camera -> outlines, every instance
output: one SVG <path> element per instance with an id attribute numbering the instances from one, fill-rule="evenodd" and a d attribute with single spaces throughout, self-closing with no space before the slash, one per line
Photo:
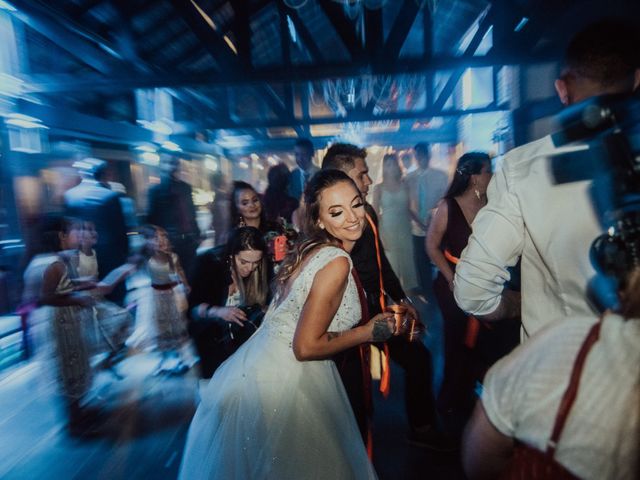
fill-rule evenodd
<path id="1" fill-rule="evenodd" d="M 247 318 L 242 327 L 234 323 L 228 322 L 222 340 L 225 343 L 231 343 L 238 347 L 252 336 L 261 324 L 265 313 L 260 305 L 256 304 L 255 305 L 245 306 L 238 306 L 245 314 Z"/>
<path id="2" fill-rule="evenodd" d="M 613 94 L 594 97 L 568 108 L 557 116 L 562 130 L 552 136 L 555 146 L 578 142 L 584 143 L 588 148 L 575 152 L 559 154 L 552 159 L 551 167 L 554 178 L 557 184 L 591 179 L 590 193 L 595 211 L 605 232 L 593 241 L 590 252 L 591 260 L 600 277 L 592 280 L 592 287 L 598 292 L 593 292 L 602 308 L 616 308 L 618 283 L 633 268 L 640 265 L 640 94 Z"/>

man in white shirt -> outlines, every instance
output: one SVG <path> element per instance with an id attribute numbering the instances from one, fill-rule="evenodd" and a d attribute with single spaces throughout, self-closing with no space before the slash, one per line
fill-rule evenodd
<path id="1" fill-rule="evenodd" d="M 454 280 L 456 301 L 463 310 L 485 320 L 495 320 L 517 316 L 520 309 L 520 295 L 503 288 L 510 277 L 507 268 L 514 266 L 521 257 L 522 316 L 523 334 L 527 338 L 552 320 L 570 315 L 593 316 L 597 313 L 587 298 L 587 283 L 594 274 L 589 258 L 589 247 L 602 230 L 594 210 L 588 190 L 591 182 L 587 181 L 565 184 L 555 184 L 551 170 L 551 156 L 566 151 L 583 149 L 587 146 L 554 147 L 549 135 L 507 153 L 501 170 L 494 175 L 487 192 L 488 204 L 477 216 L 473 225 L 473 232 L 457 266 Z M 600 94 L 631 92 L 640 84 L 640 74 L 635 29 L 620 22 L 602 21 L 587 28 L 575 36 L 567 48 L 563 73 L 554 85 L 563 104 L 570 105 Z"/>

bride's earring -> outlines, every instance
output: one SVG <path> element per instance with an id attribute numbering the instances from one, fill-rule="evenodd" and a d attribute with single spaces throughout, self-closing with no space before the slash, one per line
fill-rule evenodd
<path id="1" fill-rule="evenodd" d="M 243 216 L 240 216 L 239 219 L 239 227 L 245 227 L 246 225 L 245 221 L 244 220 Z"/>
<path id="2" fill-rule="evenodd" d="M 478 200 L 481 200 L 481 195 L 479 191 L 476 186 L 476 182 L 474 182 L 474 193 Z"/>

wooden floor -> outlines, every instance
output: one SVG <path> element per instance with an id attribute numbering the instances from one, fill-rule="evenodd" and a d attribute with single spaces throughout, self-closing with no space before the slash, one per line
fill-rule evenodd
<path id="1" fill-rule="evenodd" d="M 101 434 L 93 439 L 74 439 L 67 434 L 63 415 L 52 382 L 47 382 L 40 366 L 33 362 L 19 365 L 1 374 L 0 386 L 0 478 L 21 480 L 32 479 L 64 480 L 71 479 L 176 479 L 189 422 L 195 409 L 197 394 L 197 379 L 190 373 L 181 377 L 164 377 L 151 375 L 159 361 L 155 354 L 145 353 L 129 358 L 119 366 L 126 378 L 119 380 L 105 372 L 97 380 L 96 397 L 114 410 Z M 393 369 L 392 392 L 388 400 L 383 400 L 379 394 L 375 395 L 374 462 L 380 479 L 450 479 L 463 478 L 456 454 L 433 454 L 426 450 L 410 446 L 405 442 L 406 426 L 401 371 Z M 424 341 L 432 348 L 437 371 L 441 371 L 439 318 L 434 313 L 430 322 L 430 334 Z"/>

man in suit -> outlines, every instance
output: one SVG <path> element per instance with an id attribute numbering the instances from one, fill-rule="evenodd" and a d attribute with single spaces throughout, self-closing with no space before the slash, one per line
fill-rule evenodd
<path id="1" fill-rule="evenodd" d="M 149 191 L 147 223 L 161 227 L 166 230 L 174 251 L 178 256 L 184 270 L 188 275 L 192 269 L 200 239 L 200 233 L 196 218 L 196 212 L 192 197 L 192 187 L 179 178 L 180 162 L 179 158 L 166 156 L 162 161 L 163 177 L 161 183 L 153 187 Z"/>
<path id="2" fill-rule="evenodd" d="M 81 172 L 83 179 L 80 184 L 70 189 L 64 195 L 65 215 L 86 221 L 90 221 L 94 223 L 99 238 L 95 247 L 100 278 L 103 278 L 113 270 L 126 262 L 128 255 L 128 241 L 126 224 L 120 200 L 120 194 L 111 190 L 106 180 L 107 168 L 107 163 L 103 160 L 92 158 L 83 159 L 84 168 Z M 121 303 L 126 292 L 122 283 L 108 296 L 115 303 Z"/>
<path id="3" fill-rule="evenodd" d="M 434 395 L 432 389 L 432 365 L 430 353 L 421 341 L 410 342 L 405 335 L 391 337 L 387 342 L 390 356 L 405 372 L 405 402 L 409 424 L 408 442 L 412 444 L 438 451 L 451 450 L 451 445 L 438 429 Z M 381 241 L 377 236 L 377 217 L 372 207 L 365 202 L 368 223 L 361 238 L 357 241 L 351 253 L 352 261 L 366 295 L 370 317 L 381 312 L 381 307 L 379 302 L 381 283 L 385 293 L 396 302 L 404 304 L 414 317 L 418 319 L 418 314 L 407 298 L 397 277 L 388 261 Z M 354 182 L 365 200 L 370 186 L 372 182 L 366 162 L 367 151 L 354 145 L 336 143 L 329 148 L 322 162 L 322 169 L 337 169 L 347 174 Z M 363 436 L 366 436 L 367 420 L 366 405 L 368 401 L 363 386 L 361 359 L 358 348 L 354 348 L 336 356 L 335 360 Z M 378 251 L 381 259 L 378 264 Z"/>

